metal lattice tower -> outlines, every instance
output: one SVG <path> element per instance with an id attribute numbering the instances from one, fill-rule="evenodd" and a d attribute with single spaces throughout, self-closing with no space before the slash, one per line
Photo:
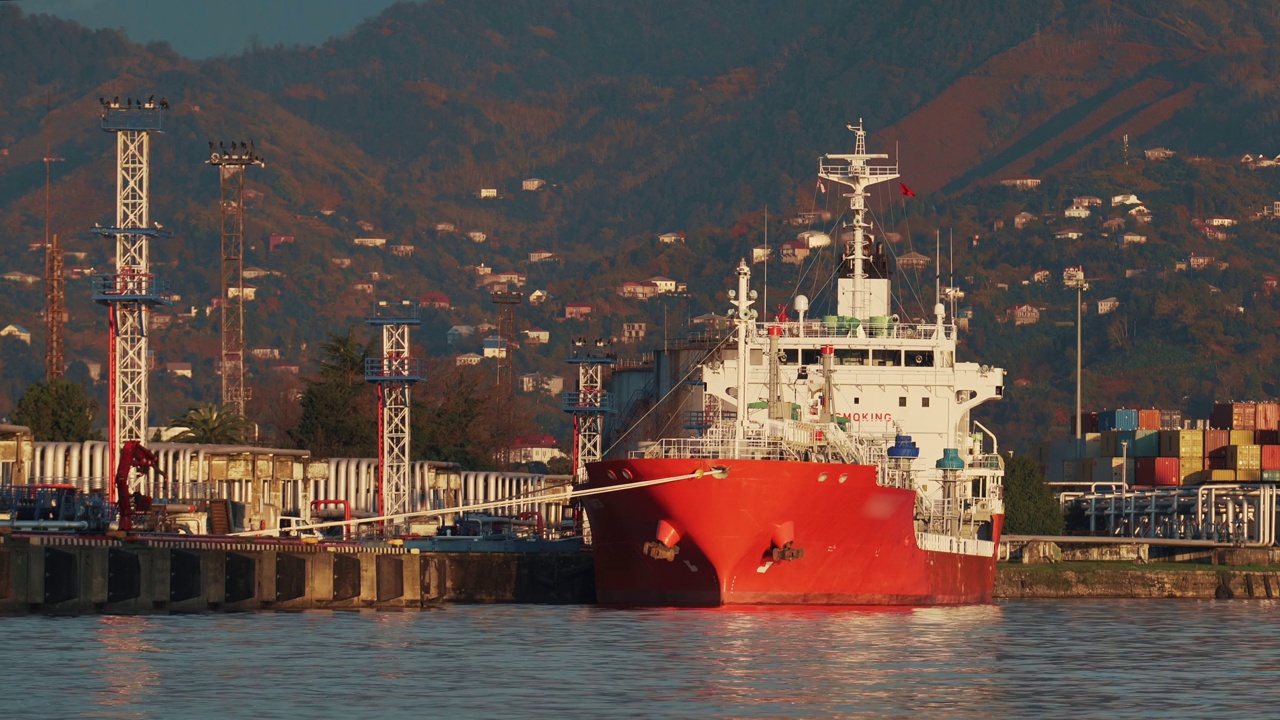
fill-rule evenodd
<path id="1" fill-rule="evenodd" d="M 382 328 L 382 358 L 366 358 L 365 380 L 377 385 L 380 421 L 378 441 L 379 471 L 377 510 L 381 516 L 410 512 L 410 390 L 412 385 L 422 379 L 421 361 L 411 357 L 409 328 L 422 322 L 417 318 L 415 305 L 405 300 L 398 305 L 390 305 L 384 301 L 376 304 L 374 316 L 366 319 L 367 324 Z"/>
<path id="2" fill-rule="evenodd" d="M 503 441 L 502 461 L 504 469 L 510 465 L 511 430 L 513 424 L 514 402 L 514 386 L 512 352 L 515 339 L 515 307 L 522 302 L 523 294 L 517 291 L 499 290 L 491 293 L 491 301 L 498 306 L 498 334 L 502 345 L 497 360 L 497 394 L 505 404 L 505 411 L 501 419 Z"/>
<path id="3" fill-rule="evenodd" d="M 148 101 L 129 100 L 123 106 L 118 97 L 112 101 L 102 100 L 101 129 L 117 134 L 117 194 L 115 227 L 94 227 L 97 234 L 116 238 L 116 273 L 93 276 L 93 301 L 107 306 L 109 322 L 109 384 L 108 399 L 109 467 L 114 468 L 119 449 L 128 440 L 145 441 L 148 410 L 148 359 L 147 322 L 151 308 L 158 304 L 170 304 L 159 296 L 163 289 L 150 271 L 149 244 L 151 238 L 166 235 L 151 221 L 149 213 L 149 141 L 151 132 L 162 132 L 167 101 L 154 102 L 154 96 Z M 114 501 L 114 488 L 108 483 L 108 492 Z"/>
<path id="4" fill-rule="evenodd" d="M 46 272 L 46 353 L 46 382 L 63 378 L 65 368 L 63 336 L 65 317 L 65 284 L 63 252 L 57 234 L 51 235 L 51 164 L 64 159 L 52 154 L 50 134 L 52 128 L 46 112 L 46 154 L 43 159 L 46 169 L 45 228 Z"/>
<path id="5" fill-rule="evenodd" d="M 221 251 L 221 273 L 222 283 L 221 308 L 222 352 L 221 360 L 222 404 L 234 408 L 235 412 L 243 416 L 248 395 L 244 382 L 244 287 L 243 276 L 244 180 L 246 166 L 266 166 L 252 143 L 231 143 L 229 148 L 220 144 L 217 149 L 210 141 L 210 158 L 207 163 L 219 169 L 220 181 Z"/>
<path id="6" fill-rule="evenodd" d="M 587 478 L 585 467 L 587 463 L 602 460 L 603 452 L 602 442 L 604 413 L 614 412 L 612 395 L 603 389 L 604 369 L 613 366 L 617 361 L 613 355 L 604 351 L 605 344 L 602 340 L 595 343 L 600 352 L 592 353 L 585 350 L 586 341 L 580 338 L 573 340 L 574 352 L 566 361 L 578 367 L 578 391 L 562 393 L 562 409 L 573 414 L 575 446 L 574 455 L 574 483 L 585 482 Z"/>

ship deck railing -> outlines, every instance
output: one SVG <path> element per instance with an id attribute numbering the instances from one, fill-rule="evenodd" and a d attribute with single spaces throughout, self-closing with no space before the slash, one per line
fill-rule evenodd
<path id="1" fill-rule="evenodd" d="M 795 456 L 780 439 L 736 439 L 714 438 L 665 438 L 641 450 L 633 451 L 629 456 L 634 459 L 651 458 L 740 459 L 773 460 L 795 459 Z"/>
<path id="2" fill-rule="evenodd" d="M 852 322 L 846 318 L 839 318 L 834 321 L 824 320 L 815 320 L 771 322 L 758 323 L 760 333 L 765 333 L 769 327 L 781 327 L 783 337 L 828 338 L 864 338 L 926 340 L 935 340 L 939 338 L 939 326 L 935 323 L 889 322 L 882 325 L 875 325 L 868 321 Z M 952 340 L 956 337 L 955 324 L 945 323 L 941 327 L 941 339 Z"/>

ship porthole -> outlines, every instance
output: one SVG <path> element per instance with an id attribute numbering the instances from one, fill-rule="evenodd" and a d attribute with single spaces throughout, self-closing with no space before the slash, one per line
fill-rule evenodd
<path id="1" fill-rule="evenodd" d="M 616 473 L 612 470 L 608 470 L 606 473 L 607 478 L 613 481 L 615 481 L 618 479 Z"/>
<path id="2" fill-rule="evenodd" d="M 838 483 L 842 484 L 846 482 L 848 478 L 848 474 L 841 474 L 838 479 Z"/>
<path id="3" fill-rule="evenodd" d="M 630 470 L 626 468 L 621 470 L 621 475 L 624 480 L 629 481 L 633 480 L 633 476 Z"/>
<path id="4" fill-rule="evenodd" d="M 827 473 L 821 473 L 818 477 L 818 482 L 825 482 L 828 477 Z"/>

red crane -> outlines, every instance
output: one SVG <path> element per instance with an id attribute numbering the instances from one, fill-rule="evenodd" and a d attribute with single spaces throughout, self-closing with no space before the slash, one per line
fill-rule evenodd
<path id="1" fill-rule="evenodd" d="M 134 507 L 134 501 L 129 492 L 128 480 L 131 470 L 136 469 L 140 470 L 153 469 L 163 478 L 164 474 L 158 467 L 158 460 L 156 456 L 137 441 L 130 440 L 124 443 L 121 449 L 119 461 L 114 480 L 117 501 L 119 512 L 119 530 L 126 532 L 133 530 L 133 516 L 135 512 L 149 510 L 150 498 L 140 495 L 137 503 L 138 507 Z"/>

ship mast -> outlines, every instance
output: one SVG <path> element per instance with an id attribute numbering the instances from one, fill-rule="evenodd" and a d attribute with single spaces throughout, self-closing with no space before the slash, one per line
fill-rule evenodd
<path id="1" fill-rule="evenodd" d="M 899 177 L 897 164 L 867 165 L 868 160 L 888 160 L 888 154 L 867 154 L 866 149 L 866 133 L 860 118 L 857 124 L 848 123 L 846 127 L 855 134 L 855 151 L 851 154 L 826 154 L 819 159 L 819 177 L 848 186 L 853 191 L 844 195 L 850 199 L 851 220 L 848 225 L 854 227 L 853 239 L 845 244 L 842 260 L 842 273 L 847 266 L 851 266 L 851 286 L 846 293 L 845 277 L 841 277 L 838 314 L 865 320 L 868 315 L 865 230 L 871 227 L 865 219 L 867 188 L 872 185 L 893 180 Z"/>
<path id="2" fill-rule="evenodd" d="M 738 282 L 737 291 L 729 290 L 729 298 L 733 305 L 729 312 L 736 325 L 737 351 L 737 415 L 736 419 L 737 439 L 741 440 L 745 437 L 747 425 L 747 375 L 748 333 L 754 326 L 759 313 L 751 307 L 756 297 L 756 292 L 749 289 L 750 268 L 745 259 L 741 259 L 736 271 Z"/>

